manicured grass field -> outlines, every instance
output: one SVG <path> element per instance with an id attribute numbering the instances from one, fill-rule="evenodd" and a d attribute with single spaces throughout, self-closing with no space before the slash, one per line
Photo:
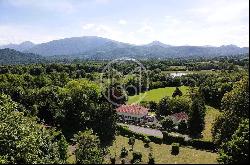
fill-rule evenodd
<path id="1" fill-rule="evenodd" d="M 215 119 L 222 113 L 219 110 L 214 108 L 210 106 L 206 106 L 206 110 L 205 123 L 205 128 L 202 133 L 203 137 L 202 139 L 204 140 L 211 141 L 212 141 L 212 135 L 211 131 L 213 126 L 213 124 L 215 121 Z"/>
<path id="2" fill-rule="evenodd" d="M 171 155 L 171 145 L 161 144 L 156 144 L 151 142 L 150 145 L 152 148 L 152 153 L 155 159 L 155 163 L 162 164 L 184 164 L 188 163 L 199 164 L 197 163 L 206 164 L 215 164 L 217 163 L 216 158 L 217 160 L 217 153 L 213 153 L 209 152 L 186 147 L 180 147 L 180 153 L 177 155 Z M 116 164 L 121 164 L 121 159 L 119 158 L 121 150 L 123 146 L 128 150 L 132 148 L 128 144 L 128 138 L 126 137 L 121 136 L 117 136 L 115 141 L 111 147 L 109 147 L 110 153 L 110 154 L 106 156 L 104 163 L 110 163 L 110 156 L 115 156 L 116 153 Z M 140 151 L 142 154 L 142 162 L 140 163 L 147 164 L 148 162 L 148 155 L 150 152 L 150 148 L 146 148 L 144 147 L 144 143 L 140 140 L 136 140 L 134 147 L 134 151 Z M 126 163 L 130 163 L 131 158 L 132 160 L 132 153 L 130 150 L 129 153 L 127 157 L 126 158 Z"/>
<path id="3" fill-rule="evenodd" d="M 144 93 L 139 94 L 139 95 L 130 96 L 127 103 L 129 104 L 138 103 L 142 101 L 152 101 L 159 102 L 163 97 L 167 96 L 172 97 L 172 95 L 175 89 L 175 87 L 166 87 L 164 88 L 160 88 L 151 90 Z M 190 88 L 186 86 L 182 86 L 178 88 L 182 91 L 183 95 L 184 96 L 188 94 L 188 89 Z"/>

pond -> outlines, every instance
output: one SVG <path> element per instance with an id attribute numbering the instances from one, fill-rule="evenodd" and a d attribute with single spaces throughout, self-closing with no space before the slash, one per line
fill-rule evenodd
<path id="1" fill-rule="evenodd" d="M 173 72 L 175 73 L 170 73 L 170 76 L 175 77 L 180 77 L 184 75 L 187 75 L 189 73 L 185 72 Z"/>

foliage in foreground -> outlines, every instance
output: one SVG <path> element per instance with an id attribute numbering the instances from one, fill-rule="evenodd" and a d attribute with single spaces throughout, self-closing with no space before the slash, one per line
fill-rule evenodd
<path id="1" fill-rule="evenodd" d="M 218 118 L 214 125 L 212 133 L 214 142 L 221 147 L 220 151 L 220 155 L 218 161 L 222 163 L 243 163 L 248 162 L 249 158 L 249 116 L 249 79 L 243 79 L 237 83 L 234 87 L 232 91 L 228 93 L 223 97 L 222 106 L 224 114 Z"/>
<path id="2" fill-rule="evenodd" d="M 67 144 L 61 145 L 63 139 L 60 134 L 54 131 L 55 130 L 50 130 L 39 124 L 35 120 L 35 119 L 24 116 L 23 113 L 18 111 L 18 107 L 16 103 L 11 100 L 10 98 L 5 95 L 0 95 L 0 163 L 19 163 L 24 164 L 37 163 L 41 164 L 58 163 L 64 163 L 66 159 Z"/>
<path id="3" fill-rule="evenodd" d="M 243 163 L 247 163 L 249 160 L 249 119 L 242 121 L 235 133 L 233 135 L 231 140 L 223 144 L 222 143 L 222 148 L 220 149 L 219 154 L 220 155 L 218 160 L 220 163 L 231 164 L 238 163 L 242 164 Z"/>

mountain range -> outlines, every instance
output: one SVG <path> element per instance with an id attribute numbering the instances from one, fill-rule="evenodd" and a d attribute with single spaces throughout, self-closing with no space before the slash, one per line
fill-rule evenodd
<path id="1" fill-rule="evenodd" d="M 224 45 L 219 47 L 211 46 L 174 46 L 165 44 L 158 41 L 154 41 L 151 43 L 144 45 L 135 45 L 116 41 L 100 37 L 92 36 L 86 36 L 84 37 L 77 37 L 61 39 L 39 44 L 34 44 L 31 42 L 27 41 L 20 44 L 12 44 L 0 46 L 0 48 L 9 48 L 26 53 L 31 53 L 36 54 L 47 57 L 49 56 L 60 57 L 60 56 L 67 57 L 76 58 L 99 59 L 111 59 L 123 57 L 130 57 L 142 59 L 147 58 L 161 58 L 194 57 L 208 57 L 225 56 L 243 54 L 249 53 L 249 47 L 240 47 L 233 45 Z"/>

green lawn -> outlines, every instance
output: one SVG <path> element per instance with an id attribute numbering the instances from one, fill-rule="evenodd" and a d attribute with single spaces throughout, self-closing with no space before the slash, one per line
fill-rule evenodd
<path id="1" fill-rule="evenodd" d="M 138 95 L 130 96 L 127 103 L 129 104 L 138 103 L 142 101 L 152 101 L 159 102 L 163 97 L 167 96 L 171 97 L 175 89 L 175 87 L 167 87 L 163 88 L 160 88 L 151 90 L 144 93 L 142 93 Z M 184 96 L 188 94 L 188 89 L 190 88 L 186 86 L 182 86 L 178 88 L 182 91 L 182 92 Z"/>
<path id="2" fill-rule="evenodd" d="M 151 142 L 150 145 L 152 148 L 152 152 L 155 159 L 155 163 L 162 164 L 184 164 L 188 163 L 197 164 L 201 163 L 202 164 L 217 164 L 217 153 L 213 153 L 205 151 L 197 150 L 192 148 L 184 147 L 180 147 L 180 152 L 177 156 L 171 155 L 171 145 L 161 144 L 156 144 Z M 110 154 L 105 157 L 104 163 L 110 163 L 110 158 L 109 160 L 110 155 L 114 156 L 116 153 L 116 163 L 119 164 L 121 163 L 121 159 L 119 158 L 121 149 L 124 145 L 128 151 L 131 147 L 128 144 L 128 138 L 126 137 L 121 136 L 117 136 L 115 141 L 111 147 L 110 148 L 109 146 Z M 142 162 L 140 163 L 147 164 L 148 160 L 148 155 L 150 151 L 150 149 L 144 147 L 144 143 L 140 140 L 135 139 L 137 140 L 136 141 L 134 148 L 135 151 L 140 151 L 142 154 Z M 126 163 L 131 163 L 129 162 L 132 158 L 132 152 L 130 151 L 129 150 L 129 154 L 126 158 Z"/>
<path id="3" fill-rule="evenodd" d="M 213 126 L 213 124 L 215 121 L 215 119 L 222 113 L 219 110 L 214 108 L 210 106 L 206 106 L 206 110 L 205 123 L 205 128 L 202 133 L 203 137 L 202 139 L 210 141 L 212 140 L 212 135 L 211 131 Z"/>

